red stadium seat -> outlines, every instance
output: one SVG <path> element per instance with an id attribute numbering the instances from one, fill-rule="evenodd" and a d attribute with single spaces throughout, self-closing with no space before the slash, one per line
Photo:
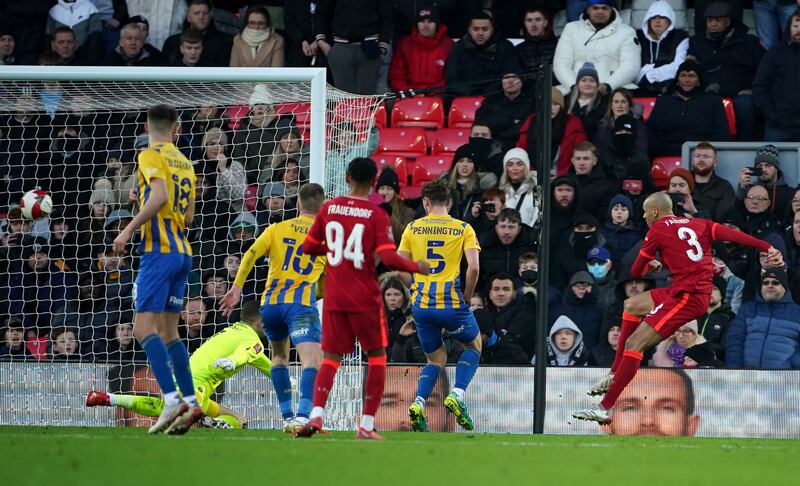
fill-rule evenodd
<path id="1" fill-rule="evenodd" d="M 238 130 L 242 119 L 247 117 L 250 109 L 248 105 L 232 105 L 227 108 L 226 112 L 229 120 L 228 125 L 230 129 L 234 130 Z"/>
<path id="2" fill-rule="evenodd" d="M 645 122 L 648 120 L 653 109 L 656 101 L 656 97 L 641 97 L 639 98 L 634 98 L 633 101 L 639 103 L 643 106 L 644 110 L 642 114 L 642 118 Z"/>
<path id="3" fill-rule="evenodd" d="M 258 187 L 256 184 L 247 186 L 244 201 L 245 208 L 249 211 L 254 211 L 256 207 L 258 199 L 257 192 L 258 194 Z"/>
<path id="4" fill-rule="evenodd" d="M 469 129 L 465 128 L 448 128 L 437 130 L 434 134 L 431 153 L 432 155 L 447 154 L 453 154 L 462 145 L 468 143 L 469 139 Z"/>
<path id="5" fill-rule="evenodd" d="M 451 163 L 451 156 L 432 155 L 417 158 L 416 161 L 417 166 L 412 175 L 413 184 L 421 184 L 436 178 L 449 170 Z"/>
<path id="6" fill-rule="evenodd" d="M 399 164 L 395 167 L 398 177 L 401 188 L 407 186 L 411 184 L 411 176 L 416 166 L 416 165 L 413 161 L 405 160 Z"/>
<path id="7" fill-rule="evenodd" d="M 280 115 L 294 115 L 295 125 L 299 127 L 310 127 L 310 119 L 311 103 L 303 102 L 288 102 L 286 103 L 281 103 L 274 105 L 276 112 Z"/>
<path id="8" fill-rule="evenodd" d="M 379 141 L 376 153 L 390 152 L 394 155 L 399 155 L 408 158 L 414 158 L 422 156 L 426 154 L 427 150 L 425 135 L 425 130 L 420 128 L 386 128 L 379 131 Z"/>
<path id="9" fill-rule="evenodd" d="M 413 185 L 411 186 L 401 187 L 400 196 L 402 200 L 415 199 L 421 197 L 421 190 L 422 186 L 418 185 Z"/>
<path id="10" fill-rule="evenodd" d="M 397 100 L 394 104 L 391 114 L 391 125 L 396 128 L 405 127 L 419 127 L 429 129 L 439 129 L 444 127 L 444 112 L 442 100 L 438 97 L 415 97 Z"/>
<path id="11" fill-rule="evenodd" d="M 732 140 L 736 136 L 737 132 L 736 125 L 735 113 L 734 111 L 733 100 L 729 98 L 723 98 L 723 104 L 728 123 L 729 129 L 729 134 Z"/>
<path id="12" fill-rule="evenodd" d="M 380 129 L 388 127 L 388 114 L 385 105 L 382 101 L 375 114 L 375 125 Z"/>
<path id="13" fill-rule="evenodd" d="M 386 166 L 396 167 L 407 162 L 407 158 L 386 152 L 387 153 L 381 153 L 377 152 L 371 155 L 371 159 L 377 164 L 379 171 Z"/>
<path id="14" fill-rule="evenodd" d="M 673 170 L 682 166 L 682 157 L 679 155 L 675 156 L 670 156 L 658 157 L 653 160 L 651 166 L 651 176 L 656 187 L 663 189 L 667 188 L 668 184 L 668 176 Z"/>
<path id="15" fill-rule="evenodd" d="M 476 97 L 465 97 L 455 98 L 451 104 L 448 116 L 448 128 L 470 128 L 475 119 L 475 114 L 485 98 L 478 96 Z"/>

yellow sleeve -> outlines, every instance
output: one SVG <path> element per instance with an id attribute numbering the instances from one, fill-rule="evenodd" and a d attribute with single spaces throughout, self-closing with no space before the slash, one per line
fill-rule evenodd
<path id="1" fill-rule="evenodd" d="M 240 266 L 237 272 L 234 284 L 241 288 L 244 286 L 248 276 L 254 267 L 256 260 L 266 255 L 269 251 L 271 247 L 274 225 L 270 225 L 255 241 L 243 256 Z"/>
<path id="2" fill-rule="evenodd" d="M 260 341 L 251 340 L 247 340 L 241 343 L 232 354 L 227 357 L 235 362 L 237 368 L 257 361 L 263 358 L 267 358 L 264 354 L 264 347 Z"/>
<path id="3" fill-rule="evenodd" d="M 271 359 L 267 358 L 265 354 L 261 353 L 261 355 L 257 357 L 249 363 L 268 377 L 271 377 Z"/>
<path id="4" fill-rule="evenodd" d="M 147 150 L 138 155 L 138 160 L 139 170 L 145 179 L 145 181 L 149 184 L 151 180 L 155 178 L 164 180 L 168 179 L 163 161 L 163 157 L 156 152 L 151 150 Z"/>
<path id="5" fill-rule="evenodd" d="M 400 244 L 397 251 L 401 251 L 406 253 L 410 255 L 412 254 L 411 245 L 411 234 L 413 222 L 412 224 L 407 225 L 404 230 L 401 239 Z"/>
<path id="6" fill-rule="evenodd" d="M 463 246 L 463 250 L 474 249 L 481 251 L 477 236 L 473 228 L 468 223 L 465 226 Z"/>

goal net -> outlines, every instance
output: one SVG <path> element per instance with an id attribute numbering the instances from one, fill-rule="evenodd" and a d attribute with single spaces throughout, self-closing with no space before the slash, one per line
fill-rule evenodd
<path id="1" fill-rule="evenodd" d="M 181 118 L 177 147 L 192 161 L 198 178 L 196 217 L 189 233 L 194 259 L 180 324 L 180 335 L 192 353 L 208 338 L 239 318 L 237 312 L 228 319 L 219 312 L 218 301 L 231 285 L 244 253 L 260 232 L 273 223 L 295 216 L 298 187 L 309 180 L 323 185 L 329 198 L 346 192 L 345 166 L 354 156 L 369 156 L 375 145 L 374 115 L 382 99 L 351 95 L 324 85 L 324 69 L 59 68 L 37 67 L 6 67 L 0 74 L 0 205 L 2 234 L 0 288 L 0 424 L 145 425 L 148 419 L 120 409 L 84 408 L 86 393 L 93 389 L 115 393 L 158 395 L 157 385 L 133 336 L 133 283 L 138 267 L 139 248 L 133 241 L 124 257 L 111 252 L 111 242 L 136 211 L 128 199 L 136 175 L 136 155 L 149 144 L 144 128 L 147 107 L 161 102 L 178 108 Z M 281 424 L 277 401 L 268 377 L 248 368 L 219 387 L 213 398 L 249 418 L 249 426 L 271 428 Z M 330 402 L 330 428 L 352 428 L 360 410 L 362 383 L 360 354 L 355 354 L 344 361 Z M 55 209 L 49 218 L 32 222 L 21 217 L 18 205 L 22 193 L 37 186 L 51 193 Z M 269 262 L 259 261 L 243 288 L 243 301 L 258 299 L 265 286 Z M 299 365 L 292 368 L 294 382 L 299 380 Z"/>

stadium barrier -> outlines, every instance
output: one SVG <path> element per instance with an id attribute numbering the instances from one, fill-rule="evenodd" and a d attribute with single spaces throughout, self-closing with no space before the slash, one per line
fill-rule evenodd
<path id="1" fill-rule="evenodd" d="M 548 380 L 545 430 L 547 434 L 690 435 L 712 437 L 800 438 L 800 417 L 797 413 L 797 404 L 800 400 L 800 373 L 793 371 L 733 370 L 698 369 L 686 371 L 654 368 L 643 369 L 621 397 L 615 410 L 615 422 L 610 428 L 572 420 L 569 412 L 591 401 L 583 392 L 608 370 L 601 368 L 548 368 Z M 83 401 L 89 389 L 107 390 L 109 381 L 122 384 L 126 391 L 145 392 L 153 383 L 144 366 L 130 372 L 129 379 L 119 380 L 120 367 L 95 364 L 49 363 L 0 363 L 0 376 L 4 376 L 0 391 L 0 425 L 114 426 L 124 424 L 120 413 L 110 408 L 85 408 Z M 467 400 L 478 433 L 531 433 L 533 429 L 533 367 L 481 367 L 468 391 Z M 247 368 L 227 381 L 222 403 L 249 418 L 249 428 L 278 428 L 282 422 L 272 386 L 265 377 L 253 369 Z M 414 399 L 420 366 L 389 366 L 385 396 L 377 417 L 378 430 L 410 430 L 406 409 Z M 450 366 L 438 382 L 428 406 L 429 424 L 432 431 L 458 431 L 452 417 L 446 414 L 441 403 L 454 380 L 455 368 Z M 343 387 L 341 401 L 348 405 L 339 410 L 344 415 L 357 416 L 360 406 L 359 387 Z M 299 376 L 299 368 L 293 367 L 292 376 Z"/>

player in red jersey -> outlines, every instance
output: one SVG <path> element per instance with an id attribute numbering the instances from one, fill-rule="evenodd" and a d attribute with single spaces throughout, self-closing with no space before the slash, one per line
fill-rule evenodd
<path id="1" fill-rule="evenodd" d="M 659 271 L 663 264 L 655 258 L 657 253 L 670 272 L 673 280 L 671 287 L 655 289 L 632 297 L 625 301 L 621 334 L 612 373 L 590 390 L 589 394 L 606 394 L 600 404 L 572 413 L 574 418 L 605 423 L 611 422 L 611 410 L 622 391 L 637 373 L 644 352 L 670 336 L 685 323 L 703 314 L 708 307 L 712 286 L 713 275 L 711 253 L 711 241 L 731 241 L 766 252 L 771 266 L 783 266 L 782 254 L 768 243 L 709 220 L 674 216 L 672 201 L 665 192 L 651 194 L 644 202 L 644 218 L 650 227 L 641 249 L 631 269 L 632 278 L 639 278 L 650 271 Z"/>
<path id="2" fill-rule="evenodd" d="M 328 255 L 322 317 L 322 347 L 324 357 L 316 378 L 312 410 L 307 424 L 295 433 L 295 437 L 310 437 L 321 430 L 324 408 L 343 354 L 352 353 L 356 338 L 369 357 L 363 413 L 356 439 L 383 439 L 374 429 L 374 418 L 383 395 L 386 372 L 387 331 L 380 315 L 383 305 L 376 272 L 376 253 L 386 267 L 406 272 L 428 274 L 431 266 L 425 261 L 413 262 L 397 255 L 389 217 L 383 209 L 367 200 L 375 181 L 378 167 L 369 158 L 355 158 L 348 164 L 347 173 L 350 193 L 327 202 L 320 209 L 303 245 L 303 252 L 312 255 Z"/>

